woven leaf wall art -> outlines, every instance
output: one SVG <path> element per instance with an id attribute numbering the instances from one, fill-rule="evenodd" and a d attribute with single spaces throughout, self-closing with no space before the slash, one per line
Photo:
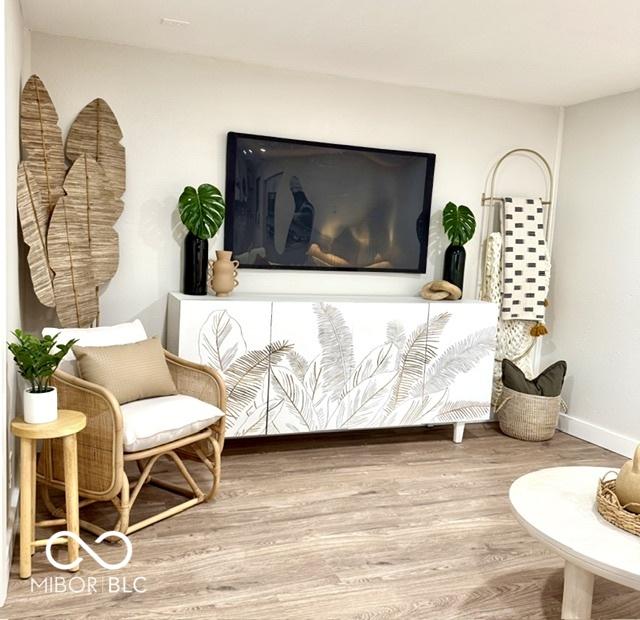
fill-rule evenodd
<path id="1" fill-rule="evenodd" d="M 25 85 L 22 94 L 20 110 L 20 128 L 21 142 L 25 157 L 29 163 L 31 171 L 40 189 L 43 201 L 47 204 L 50 211 L 52 211 L 58 199 L 64 193 L 62 187 L 66 172 L 62 135 L 61 131 L 58 125 L 58 116 L 52 101 L 46 88 L 38 76 L 32 75 Z"/>
<path id="2" fill-rule="evenodd" d="M 86 221 L 87 238 L 91 257 L 91 262 L 95 288 L 109 281 L 117 271 L 119 257 L 118 236 L 113 226 L 122 212 L 122 202 L 115 199 L 105 172 L 101 166 L 92 158 L 83 153 L 75 162 L 69 171 L 64 183 L 64 188 L 66 193 L 65 204 Z"/>
<path id="3" fill-rule="evenodd" d="M 65 146 L 65 152 L 68 159 L 74 162 L 81 154 L 86 154 L 100 164 L 110 182 L 115 198 L 120 199 L 125 190 L 126 185 L 125 170 L 125 149 L 121 142 L 123 135 L 117 120 L 109 105 L 102 98 L 97 98 L 85 106 L 78 115 L 69 130 Z"/>
<path id="4" fill-rule="evenodd" d="M 49 226 L 47 240 L 48 252 L 50 264 L 55 273 L 53 281 L 57 314 L 62 327 L 89 327 L 97 317 L 98 307 L 91 257 L 86 210 L 81 202 L 67 197 L 61 197 L 55 207 Z"/>
<path id="5" fill-rule="evenodd" d="M 28 260 L 36 295 L 43 304 L 55 307 L 62 327 L 84 327 L 99 323 L 99 287 L 109 281 L 117 270 L 119 259 L 119 238 L 113 226 L 123 211 L 122 195 L 125 189 L 125 149 L 120 143 L 123 136 L 113 111 L 103 99 L 95 99 L 84 107 L 72 125 L 66 143 L 66 155 L 74 163 L 67 172 L 62 136 L 55 107 L 44 85 L 38 76 L 32 75 L 23 89 L 21 105 L 21 141 L 25 160 L 18 168 L 18 206 L 24 239 L 30 249 Z"/>
<path id="6" fill-rule="evenodd" d="M 40 190 L 28 163 L 22 162 L 18 168 L 17 199 L 19 217 L 25 243 L 29 246 L 29 252 L 27 258 L 35 293 L 42 304 L 51 307 L 55 307 L 55 300 L 53 286 L 53 273 L 50 268 L 46 242 L 47 232 L 49 221 L 49 209 L 47 204 L 42 201 Z"/>

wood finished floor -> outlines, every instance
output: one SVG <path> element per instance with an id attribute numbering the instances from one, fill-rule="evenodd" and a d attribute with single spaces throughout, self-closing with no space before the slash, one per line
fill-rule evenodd
<path id="1" fill-rule="evenodd" d="M 229 442 L 223 457 L 223 481 L 218 499 L 132 535 L 134 555 L 127 569 L 109 574 L 86 555 L 79 576 L 146 576 L 146 593 L 56 594 L 30 591 L 30 582 L 18 580 L 17 553 L 14 560 L 7 604 L 0 611 L 0 618 L 206 618 L 231 620 L 338 619 L 511 619 L 560 618 L 563 562 L 523 532 L 510 513 L 507 497 L 510 482 L 526 472 L 549 466 L 583 464 L 620 466 L 623 458 L 559 432 L 551 443 L 524 443 L 504 437 L 491 424 L 467 427 L 463 445 L 452 444 L 450 428 L 405 430 Z M 640 594 L 596 577 L 593 618 L 640 618 Z M 41 551 L 34 556 L 34 577 L 69 575 L 51 568 Z M 93 547 L 106 561 L 117 562 L 123 557 L 122 547 L 104 544 Z M 166 493 L 146 488 L 147 508 L 165 502 Z M 147 516 L 143 498 L 136 516 Z"/>

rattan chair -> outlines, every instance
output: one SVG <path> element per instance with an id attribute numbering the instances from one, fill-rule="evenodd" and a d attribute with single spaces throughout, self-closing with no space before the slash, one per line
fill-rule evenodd
<path id="1" fill-rule="evenodd" d="M 78 436 L 78 468 L 80 509 L 96 502 L 111 502 L 117 511 L 118 517 L 113 529 L 129 534 L 213 498 L 218 490 L 221 464 L 220 458 L 224 443 L 225 423 L 224 415 L 209 427 L 183 438 L 137 452 L 125 452 L 123 444 L 123 418 L 119 404 L 113 395 L 102 387 L 65 372 L 57 370 L 51 384 L 57 388 L 59 408 L 82 411 L 87 417 L 87 426 Z M 187 361 L 165 351 L 165 357 L 179 394 L 190 396 L 216 406 L 224 413 L 226 409 L 226 394 L 223 379 L 211 368 Z M 38 466 L 38 476 L 45 506 L 56 517 L 64 516 L 64 510 L 55 506 L 50 495 L 50 488 L 65 489 L 61 454 L 62 444 L 57 440 L 50 440 L 44 445 Z M 150 484 L 186 497 L 186 501 L 136 523 L 130 524 L 131 510 L 145 484 Z M 178 485 L 151 476 L 151 471 L 158 460 L 163 456 L 172 461 L 186 481 L 187 486 Z M 185 465 L 185 461 L 199 461 L 205 465 L 207 474 L 211 476 L 211 485 L 203 490 L 196 482 Z M 97 535 L 104 533 L 106 529 L 81 518 L 80 526 Z M 140 476 L 131 483 L 124 466 L 129 462 L 136 462 Z"/>

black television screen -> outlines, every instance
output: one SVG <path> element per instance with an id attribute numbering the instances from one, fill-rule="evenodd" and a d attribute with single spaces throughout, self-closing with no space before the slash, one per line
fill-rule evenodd
<path id="1" fill-rule="evenodd" d="M 426 267 L 427 243 L 435 158 L 434 154 L 396 151 L 267 137 L 229 132 L 227 146 L 225 248 L 233 252 L 241 267 L 423 273 Z"/>

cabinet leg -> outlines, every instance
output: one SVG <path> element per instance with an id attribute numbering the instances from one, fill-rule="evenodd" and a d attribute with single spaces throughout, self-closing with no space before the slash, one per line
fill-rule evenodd
<path id="1" fill-rule="evenodd" d="M 79 518 L 78 495 L 77 460 L 77 449 L 76 434 L 63 437 L 65 486 L 66 514 L 67 530 L 79 536 Z M 68 562 L 72 564 L 78 557 L 78 542 L 69 537 L 68 546 Z M 78 570 L 78 567 L 70 570 Z"/>
<path id="2" fill-rule="evenodd" d="M 32 473 L 33 453 L 35 449 L 35 442 L 29 439 L 22 438 L 20 449 L 20 565 L 19 574 L 22 579 L 31 577 L 31 559 L 32 527 L 31 519 L 32 513 Z"/>
<path id="3" fill-rule="evenodd" d="M 465 425 L 465 422 L 455 422 L 453 425 L 453 443 L 462 443 Z"/>
<path id="4" fill-rule="evenodd" d="M 591 611 L 594 581 L 594 575 L 591 573 L 569 562 L 566 562 L 564 572 L 564 585 L 561 620 L 587 620 L 591 618 Z"/>

